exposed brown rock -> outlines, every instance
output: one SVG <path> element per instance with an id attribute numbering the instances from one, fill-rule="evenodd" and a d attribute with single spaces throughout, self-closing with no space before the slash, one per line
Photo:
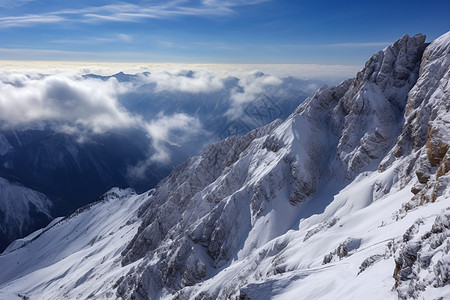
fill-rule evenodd
<path id="1" fill-rule="evenodd" d="M 401 264 L 396 262 L 395 265 L 394 274 L 393 272 L 393 277 L 395 280 L 394 288 L 397 289 L 399 285 L 399 276 L 401 269 Z"/>
<path id="2" fill-rule="evenodd" d="M 449 148 L 449 145 L 441 140 L 440 139 L 434 137 L 437 135 L 437 131 L 430 125 L 428 127 L 428 138 L 426 144 L 426 146 L 428 149 L 427 153 L 429 161 L 432 166 L 438 166 L 444 157 L 447 152 Z"/>
<path id="3" fill-rule="evenodd" d="M 448 150 L 447 150 L 446 154 L 442 160 L 437 171 L 436 176 L 437 179 L 445 174 L 450 171 L 450 151 Z"/>
<path id="4" fill-rule="evenodd" d="M 416 186 L 414 186 L 411 188 L 411 192 L 415 195 L 419 193 L 419 192 L 423 189 Z"/>
<path id="5" fill-rule="evenodd" d="M 427 183 L 430 178 L 430 174 L 424 173 L 420 171 L 416 171 L 416 175 L 418 179 L 419 182 L 423 184 Z"/>

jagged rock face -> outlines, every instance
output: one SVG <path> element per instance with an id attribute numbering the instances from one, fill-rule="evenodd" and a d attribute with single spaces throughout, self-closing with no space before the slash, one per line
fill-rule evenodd
<path id="1" fill-rule="evenodd" d="M 403 186 L 416 175 L 418 182 L 411 190 L 415 195 L 405 208 L 410 209 L 418 205 L 435 200 L 444 190 L 449 181 L 446 175 L 450 169 L 449 155 L 450 118 L 450 75 L 448 71 L 450 67 L 450 34 L 447 33 L 429 45 L 424 52 L 417 83 L 409 92 L 405 115 L 405 122 L 397 142 L 391 153 L 382 164 L 382 168 L 394 161 L 392 157 L 404 158 L 406 167 L 401 171 L 401 177 L 405 178 Z"/>
<path id="2" fill-rule="evenodd" d="M 405 115 L 405 123 L 397 142 L 390 154 L 385 159 L 382 165 L 393 161 L 392 155 L 404 162 L 404 166 L 400 171 L 400 177 L 416 181 L 411 190 L 414 195 L 410 201 L 404 204 L 399 214 L 404 217 L 405 213 L 429 202 L 433 202 L 440 197 L 448 198 L 450 194 L 449 140 L 450 136 L 450 32 L 429 44 L 424 52 L 417 83 L 409 92 Z M 395 268 L 393 276 L 395 280 L 395 286 L 399 299 L 419 299 L 422 292 L 431 287 L 438 288 L 450 284 L 448 255 L 449 251 L 449 218 L 448 209 L 435 217 L 434 223 L 418 218 L 405 233 L 395 252 Z"/>
<path id="3" fill-rule="evenodd" d="M 123 253 L 122 263 L 126 265 L 141 259 L 139 266 L 127 279 L 119 282 L 119 296 L 141 299 L 157 297 L 163 287 L 171 291 L 176 291 L 199 282 L 209 275 L 209 270 L 225 266 L 239 251 L 242 256 L 267 240 L 254 236 L 259 223 L 270 213 L 274 199 L 298 213 L 300 204 L 314 197 L 321 182 L 332 180 L 342 183 L 368 168 L 375 168 L 393 145 L 400 129 L 408 92 L 417 80 L 421 55 L 425 47 L 425 36 L 417 35 L 413 37 L 405 36 L 393 45 L 374 55 L 355 79 L 346 81 L 333 88 L 324 87 L 310 97 L 283 123 L 275 123 L 252 132 L 240 139 L 230 138 L 210 147 L 202 156 L 192 159 L 178 169 L 151 192 L 149 200 L 139 209 L 143 222 L 138 233 Z M 280 226 L 278 234 L 285 232 L 294 224 L 287 222 L 284 226 Z"/>
<path id="4" fill-rule="evenodd" d="M 352 178 L 372 161 L 382 158 L 394 143 L 399 131 L 409 90 L 413 87 L 417 80 L 419 66 L 425 46 L 425 36 L 420 34 L 413 37 L 406 35 L 392 45 L 374 55 L 366 64 L 363 70 L 359 72 L 354 82 L 339 103 L 333 110 L 333 128 L 342 128 L 337 149 L 338 156 L 347 172 L 347 177 Z"/>
<path id="5" fill-rule="evenodd" d="M 450 245 L 449 241 L 450 235 L 450 213 L 444 212 L 436 217 L 431 227 L 425 231 L 421 227 L 427 227 L 428 223 L 425 223 L 425 220 L 419 219 L 413 224 L 403 236 L 403 240 L 395 255 L 395 268 L 394 272 L 395 284 L 398 293 L 399 299 L 418 299 L 421 292 L 430 287 L 438 288 L 450 284 L 450 275 L 449 271 L 450 265 L 449 259 Z"/>
<path id="6" fill-rule="evenodd" d="M 412 37 L 406 35 L 392 45 L 374 55 L 357 75 L 354 80 L 348 80 L 330 90 L 322 89 L 303 103 L 295 112 L 304 115 L 318 127 L 322 126 L 321 130 L 327 133 L 329 152 L 327 156 L 331 157 L 327 163 L 330 173 L 337 174 L 350 179 L 363 170 L 383 158 L 395 142 L 401 127 L 409 90 L 414 86 L 418 77 L 419 68 L 421 57 L 426 45 L 424 35 L 419 34 Z M 313 164 L 319 165 L 324 157 L 319 157 Z"/>
<path id="7" fill-rule="evenodd" d="M 248 161 L 240 160 L 241 168 L 229 168 L 241 157 L 246 157 L 249 144 L 264 135 L 280 123 L 276 122 L 267 126 L 251 132 L 241 138 L 231 137 L 217 144 L 211 146 L 199 157 L 193 158 L 176 170 L 149 193 L 150 198 L 140 209 L 139 215 L 144 219 L 137 235 L 122 253 L 124 257 L 121 263 L 126 264 L 145 258 L 138 268 L 138 272 L 120 283 L 119 295 L 126 298 L 131 295 L 139 299 L 154 298 L 164 286 L 175 290 L 197 283 L 206 276 L 206 265 L 220 266 L 231 258 L 232 250 L 237 248 L 240 241 L 235 224 L 247 221 L 236 206 L 236 201 L 242 201 L 249 196 L 250 192 L 234 193 L 246 180 L 246 170 L 250 167 Z M 204 256 L 198 250 L 207 254 L 211 261 L 204 261 Z M 179 235 L 180 230 L 185 234 Z"/>
<path id="8" fill-rule="evenodd" d="M 148 193 L 152 197 L 140 208 L 139 213 L 144 220 L 139 231 L 142 232 L 141 239 L 137 236 L 124 253 L 125 258 L 123 263 L 133 262 L 142 257 L 148 251 L 157 245 L 145 247 L 146 241 L 146 237 L 150 232 L 152 238 L 150 242 L 155 243 L 158 239 L 153 238 L 154 234 L 160 234 L 161 238 L 165 237 L 167 233 L 174 225 L 180 221 L 182 213 L 187 209 L 193 209 L 193 202 L 198 198 L 202 199 L 200 192 L 217 179 L 224 173 L 225 169 L 230 167 L 234 163 L 253 140 L 269 130 L 266 128 L 251 132 L 240 139 L 234 136 L 226 139 L 220 143 L 211 145 L 200 157 L 196 157 L 191 159 L 181 166 L 176 169 L 169 177 L 164 180 L 153 190 Z M 240 183 L 230 179 L 237 179 L 231 172 L 220 187 L 213 191 L 206 191 L 205 197 L 208 203 L 217 204 L 221 199 L 217 194 L 224 198 L 225 188 L 231 190 Z"/>
<path id="9" fill-rule="evenodd" d="M 449 39 L 449 35 L 447 34 L 429 45 L 424 52 L 420 70 L 420 77 L 414 87 L 409 92 L 405 115 L 406 121 L 396 146 L 394 154 L 397 158 L 402 155 L 406 155 L 412 150 L 416 150 L 423 147 L 427 141 L 433 134 L 437 137 L 437 129 L 429 128 L 428 124 L 432 121 L 442 130 L 449 127 L 445 125 L 446 120 L 442 120 L 447 115 L 450 106 L 449 101 L 449 78 L 448 70 L 450 63 L 450 45 L 442 40 Z"/>

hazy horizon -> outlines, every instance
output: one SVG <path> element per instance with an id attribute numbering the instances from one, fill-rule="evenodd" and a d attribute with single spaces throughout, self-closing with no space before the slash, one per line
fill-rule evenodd
<path id="1" fill-rule="evenodd" d="M 362 65 L 332 65 L 310 64 L 223 64 L 217 63 L 213 64 L 185 63 L 155 63 L 143 62 L 137 63 L 115 62 L 73 61 L 41 61 L 19 60 L 0 60 L 0 68 L 4 71 L 30 73 L 59 73 L 68 72 L 82 74 L 89 74 L 89 73 L 108 76 L 121 72 L 132 74 L 147 72 L 164 71 L 175 71 L 179 69 L 194 70 L 204 70 L 214 72 L 222 77 L 233 76 L 239 76 L 246 73 L 253 72 L 261 72 L 279 77 L 294 77 L 302 79 L 319 79 L 333 83 L 355 76 L 358 71 L 364 66 Z"/>

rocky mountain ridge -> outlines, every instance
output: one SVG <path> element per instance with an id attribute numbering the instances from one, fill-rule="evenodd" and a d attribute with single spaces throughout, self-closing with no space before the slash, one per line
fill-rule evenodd
<path id="1" fill-rule="evenodd" d="M 86 211 L 54 225 L 40 236 L 19 248 L 0 256 L 0 263 L 9 266 L 14 259 L 22 268 L 0 276 L 0 295 L 14 299 L 18 294 L 33 297 L 57 298 L 61 296 L 130 299 L 322 299 L 436 298 L 450 296 L 450 281 L 448 277 L 450 232 L 449 221 L 450 175 L 448 166 L 450 131 L 449 102 L 450 32 L 427 45 L 423 35 L 407 36 L 374 55 L 354 79 L 349 79 L 334 87 L 324 87 L 309 97 L 284 121 L 277 121 L 252 131 L 240 138 L 231 137 L 211 146 L 200 156 L 191 158 L 149 192 L 141 195 L 132 195 L 116 190 Z M 60 248 L 38 247 L 50 235 L 71 237 L 74 246 L 58 259 L 34 265 L 32 258 L 23 259 L 24 252 L 35 249 L 40 256 Z M 76 218 L 85 218 L 111 207 L 112 213 L 101 217 L 103 233 L 84 231 L 88 237 L 82 239 L 60 228 L 83 226 Z M 49 269 L 58 270 L 54 275 Z"/>

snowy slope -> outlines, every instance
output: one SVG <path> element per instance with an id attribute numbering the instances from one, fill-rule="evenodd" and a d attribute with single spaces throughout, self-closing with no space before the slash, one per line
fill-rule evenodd
<path id="1" fill-rule="evenodd" d="M 357 76 L 331 88 L 322 88 L 300 105 L 285 122 L 277 121 L 252 131 L 241 138 L 231 137 L 211 146 L 200 156 L 191 158 L 146 194 L 118 196 L 101 202 L 50 228 L 31 242 L 0 256 L 0 264 L 5 264 L 8 271 L 0 275 L 0 296 L 16 299 L 18 294 L 35 299 L 86 298 L 110 299 L 394 299 L 450 297 L 449 273 L 450 261 L 450 209 L 449 116 L 450 32 L 426 46 L 424 35 L 406 36 L 373 56 Z"/>
<path id="2" fill-rule="evenodd" d="M 135 216 L 138 204 L 143 199 L 130 190 L 120 190 L 115 188 L 104 195 L 100 201 L 79 210 L 67 218 L 51 223 L 48 227 L 33 238 L 26 238 L 30 241 L 17 249 L 7 249 L 4 254 L 0 256 L 0 263 L 2 267 L 1 282 L 10 281 L 0 289 L 0 299 L 17 299 L 17 294 L 32 295 L 37 291 L 40 296 L 33 296 L 39 299 L 86 298 L 92 293 L 105 298 L 111 297 L 112 286 L 117 278 L 126 273 L 133 265 L 121 269 L 120 258 L 120 253 L 122 249 L 135 233 L 140 222 Z"/>

